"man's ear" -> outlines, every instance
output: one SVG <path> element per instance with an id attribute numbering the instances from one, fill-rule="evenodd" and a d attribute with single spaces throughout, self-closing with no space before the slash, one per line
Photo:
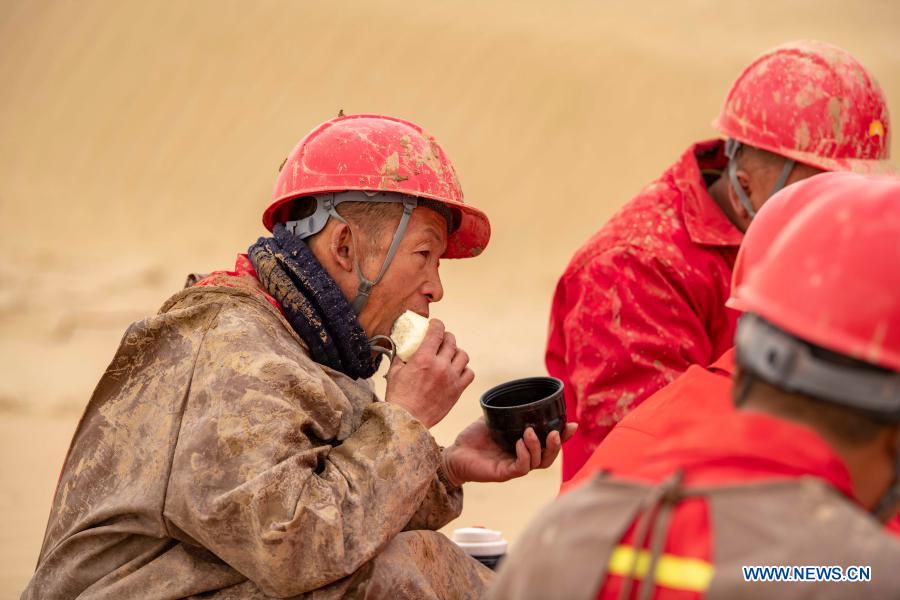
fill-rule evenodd
<path id="1" fill-rule="evenodd" d="M 729 178 L 727 189 L 727 195 L 728 201 L 735 215 L 744 226 L 744 231 L 748 226 L 752 218 L 741 201 Z M 752 199 L 752 191 L 751 180 L 748 172 L 738 167 L 735 174 L 738 184 L 740 185 L 747 197 Z"/>
<path id="2" fill-rule="evenodd" d="M 348 224 L 334 220 L 329 239 L 329 251 L 332 259 L 339 267 L 347 272 L 353 272 L 353 233 Z"/>

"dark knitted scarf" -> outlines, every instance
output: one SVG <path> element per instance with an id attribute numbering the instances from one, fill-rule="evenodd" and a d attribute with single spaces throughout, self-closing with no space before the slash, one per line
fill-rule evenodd
<path id="1" fill-rule="evenodd" d="M 293 328 L 309 347 L 313 360 L 341 372 L 355 379 L 371 377 L 377 369 L 381 356 L 373 357 L 368 338 L 351 307 L 336 283 L 324 269 L 304 242 L 280 225 L 276 225 L 271 238 L 260 238 L 248 251 L 249 257 L 263 286 L 281 305 L 287 319 Z"/>

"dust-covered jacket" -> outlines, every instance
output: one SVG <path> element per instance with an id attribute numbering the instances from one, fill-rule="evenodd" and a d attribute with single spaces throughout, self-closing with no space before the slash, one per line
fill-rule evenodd
<path id="1" fill-rule="evenodd" d="M 550 597 L 571 600 L 609 600 L 620 598 L 667 600 L 841 600 L 849 599 L 890 600 L 900 599 L 900 541 L 857 502 L 848 466 L 821 435 L 809 427 L 761 412 L 736 410 L 682 423 L 679 430 L 672 429 L 643 454 L 641 464 L 610 473 L 597 473 L 545 509 L 519 539 L 502 566 L 488 597 L 497 600 L 543 600 Z"/>
<path id="2" fill-rule="evenodd" d="M 76 430 L 58 484 L 37 569 L 22 598 L 179 598 L 221 589 L 221 597 L 288 597 L 318 590 L 316 597 L 341 597 L 364 579 L 367 564 L 403 530 L 436 530 L 460 514 L 462 491 L 446 489 L 436 475 L 441 451 L 426 428 L 403 409 L 377 399 L 369 381 L 352 379 L 311 360 L 304 344 L 252 276 L 222 276 L 219 285 L 186 288 L 167 301 L 156 316 L 132 324 L 95 391 Z"/>

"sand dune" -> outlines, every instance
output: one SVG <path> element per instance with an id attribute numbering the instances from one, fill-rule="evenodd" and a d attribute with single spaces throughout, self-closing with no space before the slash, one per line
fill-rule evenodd
<path id="1" fill-rule="evenodd" d="M 636 190 L 663 170 L 692 140 L 715 135 L 709 126 L 732 79 L 753 56 L 774 44 L 801 37 L 823 38 L 852 50 L 879 77 L 896 115 L 900 93 L 900 4 L 889 0 L 848 3 L 835 0 L 745 4 L 706 1 L 644 3 L 514 0 L 417 3 L 383 0 L 365 2 L 197 0 L 189 3 L 0 1 L 0 364 L 0 483 L 0 596 L 13 596 L 28 578 L 38 553 L 51 495 L 70 436 L 83 406 L 129 322 L 153 311 L 182 284 L 185 273 L 225 267 L 263 231 L 260 221 L 279 163 L 302 134 L 339 111 L 396 114 L 419 122 L 437 136 L 455 162 L 468 199 L 490 214 L 495 234 L 488 251 L 477 260 L 448 262 L 444 267 L 446 298 L 435 310 L 470 353 L 478 378 L 435 434 L 444 443 L 478 412 L 477 395 L 498 381 L 541 372 L 547 309 L 555 280 L 573 250 Z M 554 496 L 558 474 L 554 469 L 508 485 L 471 485 L 461 525 L 477 523 L 503 529 L 513 541 L 534 511 Z"/>

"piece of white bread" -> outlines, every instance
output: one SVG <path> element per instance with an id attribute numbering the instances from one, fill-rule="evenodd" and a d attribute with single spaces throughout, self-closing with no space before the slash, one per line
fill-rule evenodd
<path id="1" fill-rule="evenodd" d="M 394 323 L 390 336 L 395 345 L 396 355 L 405 362 L 412 356 L 419 347 L 424 339 L 428 327 L 429 319 L 411 311 L 405 311 Z"/>

